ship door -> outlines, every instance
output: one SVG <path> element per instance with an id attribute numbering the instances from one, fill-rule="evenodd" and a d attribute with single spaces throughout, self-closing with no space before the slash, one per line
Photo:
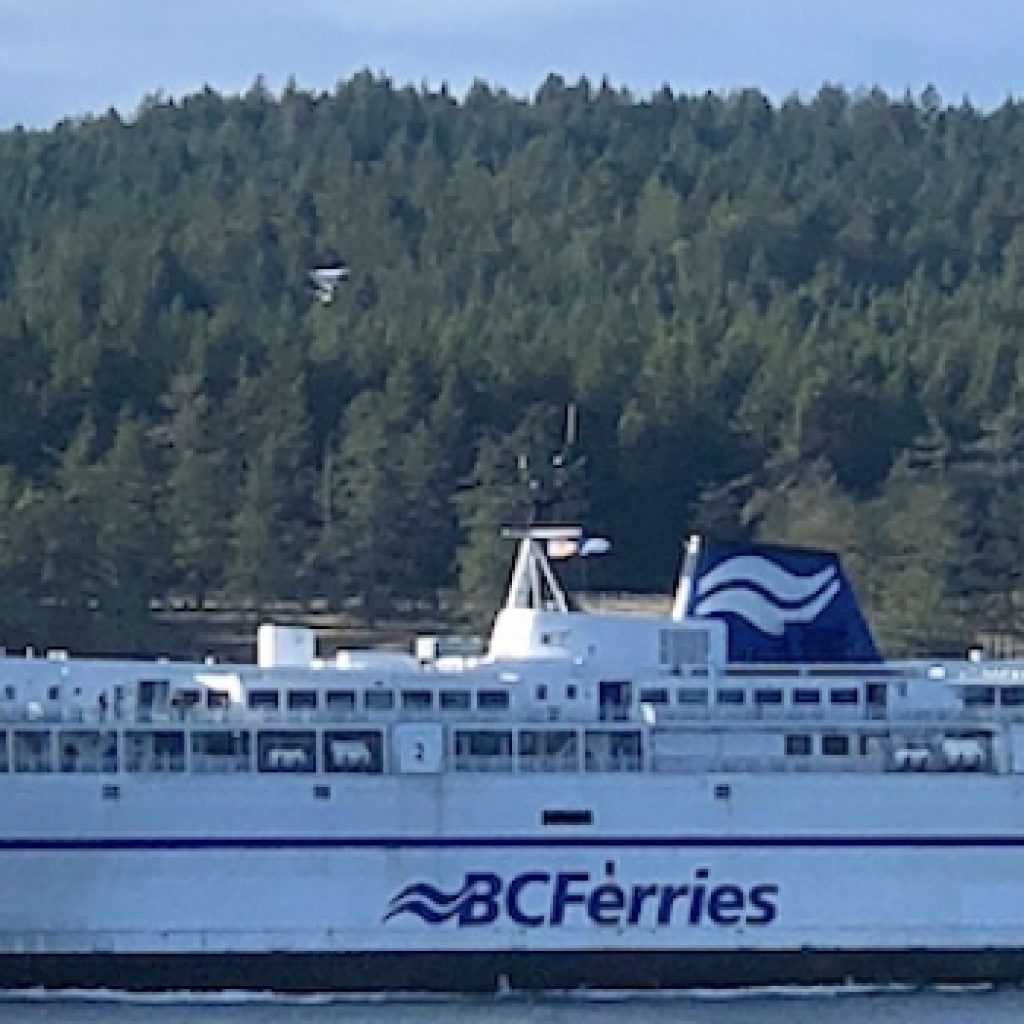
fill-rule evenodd
<path id="1" fill-rule="evenodd" d="M 600 681 L 599 686 L 599 699 L 600 719 L 607 721 L 621 721 L 628 720 L 631 701 L 631 683 L 627 681 Z"/>
<path id="2" fill-rule="evenodd" d="M 868 682 L 866 689 L 866 701 L 869 717 L 873 719 L 885 718 L 887 701 L 887 684 Z"/>
<path id="3" fill-rule="evenodd" d="M 137 685 L 137 706 L 139 713 L 147 717 L 155 711 L 167 709 L 169 695 L 169 680 L 158 680 L 140 679 Z"/>

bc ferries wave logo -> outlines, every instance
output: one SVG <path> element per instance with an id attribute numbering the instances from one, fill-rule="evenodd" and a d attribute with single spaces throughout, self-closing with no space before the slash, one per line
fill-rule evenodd
<path id="1" fill-rule="evenodd" d="M 386 921 L 397 915 L 405 913 L 415 915 L 427 923 L 434 925 L 441 924 L 464 913 L 473 900 L 473 893 L 481 876 L 467 874 L 464 885 L 456 892 L 450 893 L 427 882 L 416 882 L 405 887 L 390 900 L 389 909 L 383 920 Z"/>
<path id="2" fill-rule="evenodd" d="M 556 927 L 576 923 L 621 927 L 673 925 L 764 926 L 777 918 L 777 884 L 742 885 L 711 882 L 709 868 L 697 867 L 689 880 L 680 884 L 658 883 L 624 885 L 615 880 L 615 864 L 609 861 L 604 878 L 593 878 L 589 871 L 527 871 L 507 878 L 492 872 L 467 872 L 460 887 L 448 891 L 423 880 L 407 885 L 391 898 L 383 922 L 406 914 L 434 927 L 452 921 L 458 928 L 491 925 L 503 920 L 525 928 Z"/>
<path id="3" fill-rule="evenodd" d="M 842 588 L 837 565 L 833 564 L 812 575 L 802 575 L 790 572 L 764 556 L 742 555 L 725 560 L 700 577 L 697 588 L 697 600 L 693 608 L 694 615 L 706 616 L 730 613 L 743 618 L 762 633 L 778 637 L 784 634 L 788 626 L 813 622 L 837 596 Z"/>

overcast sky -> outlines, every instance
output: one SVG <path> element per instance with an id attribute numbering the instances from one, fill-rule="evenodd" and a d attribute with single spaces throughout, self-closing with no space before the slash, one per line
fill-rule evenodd
<path id="1" fill-rule="evenodd" d="M 399 83 L 447 83 L 460 92 L 477 77 L 528 96 L 549 73 L 610 79 L 643 95 L 665 83 L 686 92 L 757 86 L 778 100 L 795 91 L 809 97 L 826 80 L 855 89 L 877 85 L 896 95 L 934 83 L 946 101 L 957 104 L 964 96 L 985 109 L 1024 92 L 1024 0 L 168 0 L 0 0 L 0 125 L 46 126 L 64 117 L 104 112 L 110 105 L 130 114 L 144 95 L 160 91 L 176 97 L 208 84 L 223 92 L 240 92 L 260 73 L 274 89 L 293 74 L 300 86 L 325 90 L 362 67 L 385 72 Z"/>

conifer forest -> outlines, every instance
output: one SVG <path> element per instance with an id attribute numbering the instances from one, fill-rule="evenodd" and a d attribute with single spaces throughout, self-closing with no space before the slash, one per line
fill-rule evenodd
<path id="1" fill-rule="evenodd" d="M 886 654 L 961 653 L 973 642 L 1013 645 L 1024 629 L 1024 104 L 1012 101 L 987 112 L 927 92 L 905 97 L 824 87 L 813 97 L 772 102 L 759 92 L 635 95 L 606 85 L 549 78 L 527 99 L 478 81 L 465 96 L 405 87 L 363 72 L 323 94 L 291 85 L 274 95 L 258 79 L 244 95 L 149 96 L 136 111 L 0 132 L 0 644 L 121 653 L 158 650 L 161 608 L 328 608 L 371 622 L 416 614 L 486 629 L 513 553 L 498 528 L 530 516 L 577 521 L 614 542 L 610 554 L 587 565 L 587 589 L 670 594 L 688 533 L 792 543 L 840 550 Z M 311 288 L 311 268 L 347 267 L 331 298 Z M 567 405 L 580 424 L 574 445 L 563 451 Z"/>

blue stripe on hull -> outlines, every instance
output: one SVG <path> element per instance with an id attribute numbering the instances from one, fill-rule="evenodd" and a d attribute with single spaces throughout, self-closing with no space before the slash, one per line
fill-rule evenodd
<path id="1" fill-rule="evenodd" d="M 929 849 L 1024 848 L 1024 834 L 999 835 L 925 835 L 909 836 L 887 835 L 644 835 L 446 836 L 137 836 L 87 838 L 24 837 L 0 839 L 0 852 L 165 850 L 408 849 L 747 849 Z"/>

